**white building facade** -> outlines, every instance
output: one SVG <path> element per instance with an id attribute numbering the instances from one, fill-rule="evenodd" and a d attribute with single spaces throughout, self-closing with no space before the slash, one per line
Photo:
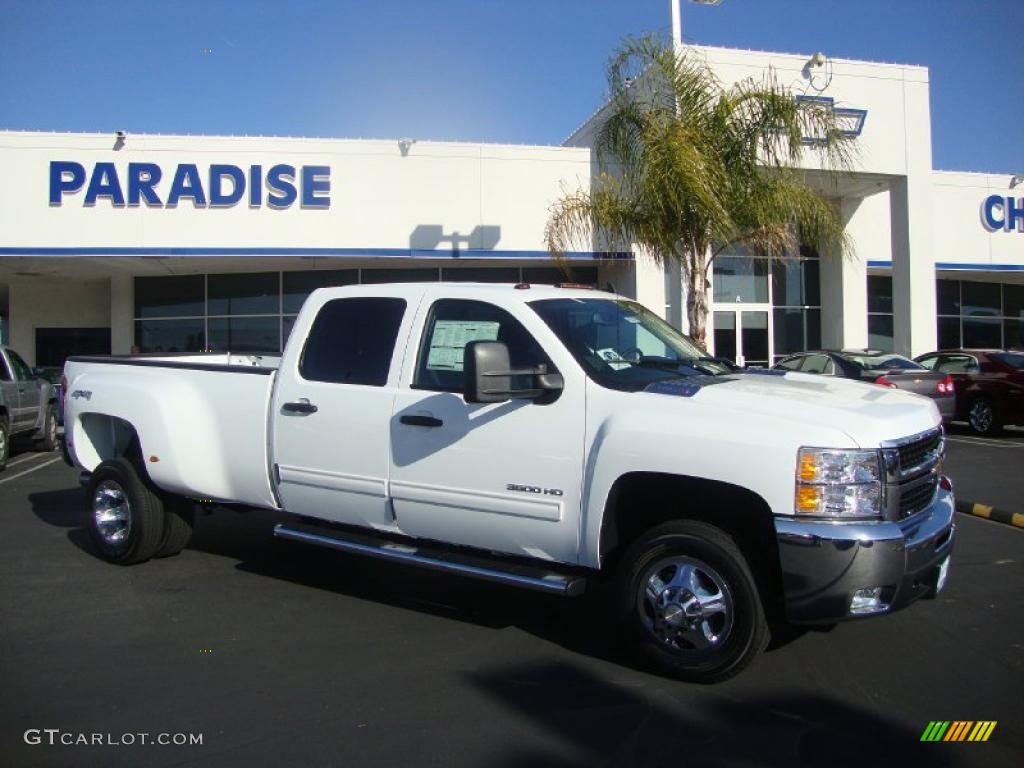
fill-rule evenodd
<path id="1" fill-rule="evenodd" d="M 305 295 L 320 285 L 417 280 L 595 283 L 634 297 L 685 330 L 681 280 L 639 254 L 578 251 L 556 264 L 545 249 L 544 232 L 551 204 L 567 191 L 589 186 L 595 163 L 589 143 L 600 112 L 558 148 L 431 142 L 274 138 L 0 132 L 0 333 L 31 365 L 58 366 L 69 353 L 220 350 L 278 352 Z M 836 60 L 808 66 L 809 57 L 714 48 L 695 48 L 725 83 L 763 75 L 768 68 L 800 98 L 831 99 L 858 150 L 855 168 L 834 176 L 808 165 L 809 179 L 841 209 L 855 251 L 847 255 L 803 253 L 800 258 L 776 264 L 729 253 L 715 259 L 709 337 L 712 353 L 752 365 L 770 364 L 790 352 L 819 347 L 880 347 L 915 355 L 941 347 L 1024 347 L 1024 183 L 1006 175 L 939 172 L 931 168 L 931 132 L 927 70 L 919 67 Z"/>

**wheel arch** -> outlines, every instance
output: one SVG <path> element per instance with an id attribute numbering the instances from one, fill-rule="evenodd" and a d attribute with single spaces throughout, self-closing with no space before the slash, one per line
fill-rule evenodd
<path id="1" fill-rule="evenodd" d="M 773 514 L 769 505 L 760 495 L 746 488 L 722 481 L 690 476 L 656 472 L 629 472 L 619 477 L 614 483 L 607 499 L 601 524 L 599 550 L 602 570 L 612 571 L 631 542 L 655 526 L 673 520 L 692 520 L 712 525 L 728 534 L 736 543 L 754 575 L 766 609 L 777 602 L 782 592 L 781 572 Z"/>

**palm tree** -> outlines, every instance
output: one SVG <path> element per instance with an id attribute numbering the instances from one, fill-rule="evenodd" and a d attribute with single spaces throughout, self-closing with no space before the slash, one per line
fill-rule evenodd
<path id="1" fill-rule="evenodd" d="M 703 346 L 706 334 L 708 271 L 714 257 L 726 249 L 739 247 L 752 254 L 777 260 L 798 254 L 801 244 L 822 252 L 847 250 L 849 246 L 838 210 L 807 184 L 798 164 L 808 150 L 820 155 L 822 168 L 837 170 L 850 166 L 852 147 L 837 127 L 832 110 L 813 100 L 798 101 L 769 72 L 761 83 L 749 80 L 726 88 L 718 82 L 706 64 L 648 37 L 627 40 L 608 65 L 610 100 L 594 144 L 600 170 L 589 190 L 569 193 L 553 205 L 546 230 L 547 247 L 556 258 L 576 244 L 596 238 L 611 250 L 636 244 L 658 263 L 678 262 L 686 287 L 690 335 Z"/>

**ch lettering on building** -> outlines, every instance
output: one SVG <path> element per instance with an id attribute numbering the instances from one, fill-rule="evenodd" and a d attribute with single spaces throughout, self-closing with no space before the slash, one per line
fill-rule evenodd
<path id="1" fill-rule="evenodd" d="M 986 229 L 992 232 L 1001 231 L 1024 233 L 1024 197 L 1016 198 L 1008 196 L 992 195 L 986 197 L 981 207 L 982 221 Z"/>
<path id="2" fill-rule="evenodd" d="M 174 208 L 184 201 L 190 201 L 196 207 L 233 207 L 246 198 L 250 208 L 259 208 L 265 204 L 272 209 L 287 209 L 300 199 L 301 208 L 326 209 L 330 207 L 330 167 L 325 165 L 296 166 L 277 163 L 266 170 L 259 163 L 244 168 L 231 164 L 210 164 L 204 174 L 196 163 L 180 163 L 169 174 L 156 162 L 130 162 L 121 171 L 114 162 L 95 162 L 88 171 L 84 164 L 73 160 L 52 160 L 49 167 L 49 202 L 51 206 L 63 206 L 66 200 L 83 192 L 81 205 L 90 207 L 104 201 L 117 208 L 145 206 L 159 208 Z"/>

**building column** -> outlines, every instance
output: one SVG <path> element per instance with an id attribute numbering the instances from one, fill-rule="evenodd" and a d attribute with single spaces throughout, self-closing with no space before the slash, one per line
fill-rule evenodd
<path id="1" fill-rule="evenodd" d="M 934 259 L 931 249 L 931 236 L 929 216 L 930 192 L 927 179 L 921 173 L 896 179 L 890 187 L 892 243 L 893 308 L 894 312 L 894 348 L 897 353 L 912 357 L 936 349 L 937 339 L 936 319 L 937 315 Z"/>
<path id="2" fill-rule="evenodd" d="M 112 354 L 129 354 L 134 344 L 134 278 L 130 275 L 117 274 L 110 277 L 110 304 L 111 350 Z"/>
<path id="3" fill-rule="evenodd" d="M 831 349 L 862 348 L 867 347 L 867 260 L 863 250 L 870 247 L 865 236 L 871 230 L 878 230 L 878 220 L 872 216 L 872 205 L 863 198 L 844 198 L 838 204 L 847 234 L 853 242 L 853 252 L 846 254 L 832 253 L 822 254 L 820 261 L 821 323 L 822 347 Z"/>
<path id="4" fill-rule="evenodd" d="M 649 256 L 643 249 L 637 248 L 635 264 L 635 290 L 636 300 L 660 317 L 666 318 L 666 283 L 664 269 Z"/>

